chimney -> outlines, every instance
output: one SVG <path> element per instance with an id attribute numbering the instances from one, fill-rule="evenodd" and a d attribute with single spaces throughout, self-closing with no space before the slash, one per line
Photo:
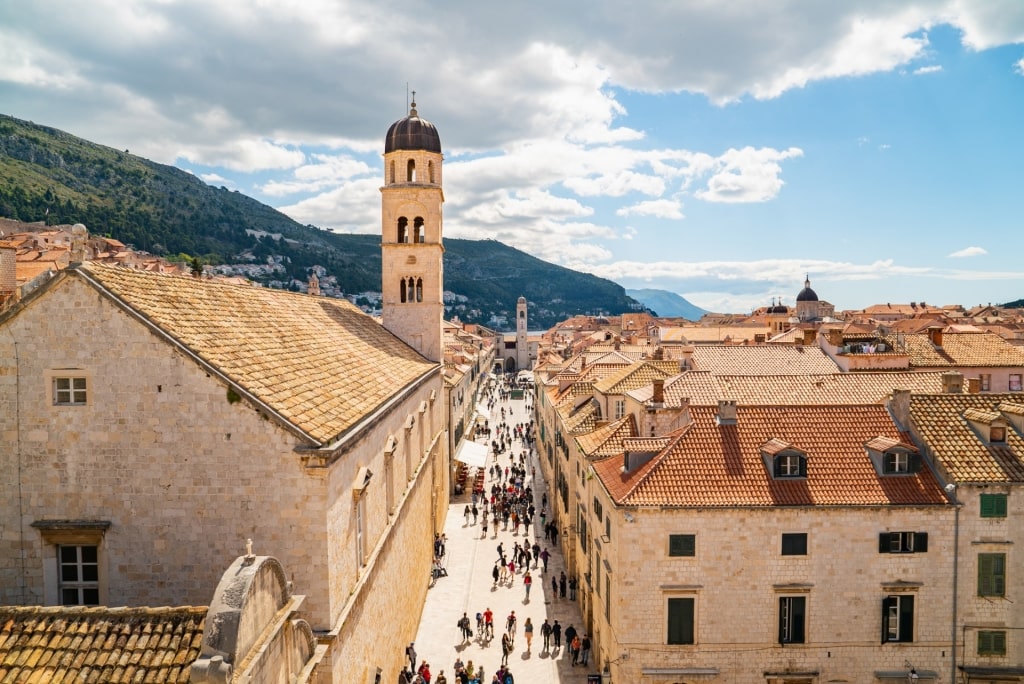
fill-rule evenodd
<path id="1" fill-rule="evenodd" d="M 73 224 L 72 231 L 72 243 L 70 255 L 70 263 L 81 263 L 85 261 L 85 251 L 86 241 L 88 237 L 88 233 L 86 228 L 82 223 Z"/>
<path id="2" fill-rule="evenodd" d="M 843 334 L 841 329 L 837 328 L 828 329 L 828 340 L 829 344 L 835 347 L 841 347 L 843 344 Z"/>
<path id="3" fill-rule="evenodd" d="M 652 355 L 652 360 L 664 360 L 664 349 L 659 345 L 654 351 Z"/>
<path id="4" fill-rule="evenodd" d="M 653 393 L 652 402 L 656 405 L 664 405 L 664 379 L 658 378 L 653 381 Z"/>
<path id="5" fill-rule="evenodd" d="M 969 378 L 967 382 L 968 382 L 968 394 L 976 394 L 980 392 L 980 378 L 974 377 L 976 378 Z"/>
<path id="6" fill-rule="evenodd" d="M 686 345 L 681 348 L 681 369 L 688 370 L 693 368 L 692 359 L 695 349 L 692 345 Z"/>
<path id="7" fill-rule="evenodd" d="M 620 337 L 616 336 L 614 340 L 614 344 L 613 347 L 615 351 L 619 351 L 620 350 L 621 340 L 620 342 Z"/>
<path id="8" fill-rule="evenodd" d="M 942 381 L 943 393 L 954 394 L 963 392 L 963 386 L 964 378 L 962 373 L 958 372 L 944 372 L 942 375 Z"/>
<path id="9" fill-rule="evenodd" d="M 716 421 L 718 425 L 735 425 L 737 422 L 737 409 L 735 400 L 729 400 L 723 399 L 718 401 L 718 411 L 716 417 Z"/>
<path id="10" fill-rule="evenodd" d="M 931 343 L 936 347 L 942 348 L 943 344 L 943 330 L 941 326 L 931 326 L 927 328 L 928 337 Z"/>
<path id="11" fill-rule="evenodd" d="M 321 294 L 319 284 L 319 280 L 315 272 L 311 273 L 308 282 L 308 294 L 314 296 L 320 296 Z"/>
<path id="12" fill-rule="evenodd" d="M 12 294 L 16 289 L 17 284 L 16 277 L 16 248 L 0 244 L 0 295 Z"/>
<path id="13" fill-rule="evenodd" d="M 894 389 L 892 395 L 890 410 L 893 417 L 901 429 L 907 429 L 909 422 L 910 413 L 909 409 L 910 405 L 911 391 L 906 389 Z"/>
<path id="14" fill-rule="evenodd" d="M 817 335 L 817 331 L 813 329 L 805 329 L 803 332 L 803 345 L 813 345 L 816 341 Z"/>

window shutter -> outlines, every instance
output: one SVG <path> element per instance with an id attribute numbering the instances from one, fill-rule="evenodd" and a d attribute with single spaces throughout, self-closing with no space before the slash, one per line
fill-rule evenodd
<path id="1" fill-rule="evenodd" d="M 807 477 L 807 459 L 803 456 L 799 456 L 799 473 L 801 477 Z"/>
<path id="2" fill-rule="evenodd" d="M 927 552 L 928 548 L 928 533 L 924 532 L 918 532 L 914 534 L 914 546 L 913 551 L 916 553 L 923 552 Z"/>
<path id="3" fill-rule="evenodd" d="M 1006 654 L 1006 631 L 997 631 L 992 633 L 991 644 L 991 651 L 993 654 L 1004 655 Z"/>
<path id="4" fill-rule="evenodd" d="M 778 478 L 782 476 L 781 459 L 777 454 L 773 459 L 774 477 Z"/>
<path id="5" fill-rule="evenodd" d="M 791 643 L 805 643 L 805 637 L 804 629 L 805 623 L 806 597 L 796 597 L 791 600 L 791 608 L 792 612 L 791 621 Z"/>
<path id="6" fill-rule="evenodd" d="M 892 599 L 891 597 L 885 597 L 882 601 L 881 624 L 881 643 L 885 644 L 888 640 L 889 624 L 889 609 Z"/>
<path id="7" fill-rule="evenodd" d="M 890 541 L 891 537 L 890 533 L 886 532 L 882 532 L 879 536 L 879 553 L 890 553 Z"/>
<path id="8" fill-rule="evenodd" d="M 909 595 L 899 596 L 899 612 L 900 616 L 899 631 L 899 640 L 902 642 L 913 642 L 914 597 Z"/>
<path id="9" fill-rule="evenodd" d="M 896 459 L 894 454 L 889 452 L 885 452 L 883 459 L 883 472 L 887 473 L 891 473 L 895 472 L 896 466 Z"/>
<path id="10" fill-rule="evenodd" d="M 918 473 L 921 469 L 921 459 L 919 454 L 914 453 L 910 453 L 908 456 L 908 468 L 909 472 L 914 473 Z"/>
<path id="11" fill-rule="evenodd" d="M 786 614 L 785 610 L 786 606 L 786 598 L 781 598 L 779 602 L 778 620 L 777 639 L 780 644 L 785 643 L 785 632 Z"/>

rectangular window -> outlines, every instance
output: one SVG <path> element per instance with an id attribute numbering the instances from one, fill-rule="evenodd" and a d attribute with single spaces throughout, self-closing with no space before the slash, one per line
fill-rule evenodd
<path id="1" fill-rule="evenodd" d="M 981 517 L 1007 517 L 1007 494 L 980 494 L 980 513 Z"/>
<path id="2" fill-rule="evenodd" d="M 694 644 L 694 614 L 695 598 L 668 598 L 668 616 L 667 643 L 671 645 L 686 644 Z"/>
<path id="3" fill-rule="evenodd" d="M 807 555 L 807 533 L 784 533 L 782 536 L 782 542 L 781 555 Z"/>
<path id="4" fill-rule="evenodd" d="M 991 390 L 991 374 L 979 374 L 980 386 L 980 391 L 987 392 Z"/>
<path id="5" fill-rule="evenodd" d="M 894 595 L 883 598 L 882 627 L 882 642 L 913 642 L 914 601 L 914 597 L 910 595 Z"/>
<path id="6" fill-rule="evenodd" d="M 365 562 L 365 510 L 364 497 L 360 496 L 355 505 L 355 542 L 358 566 L 363 566 Z"/>
<path id="7" fill-rule="evenodd" d="M 800 454 L 783 454 L 776 457 L 776 477 L 806 477 L 805 459 Z"/>
<path id="8" fill-rule="evenodd" d="M 1005 561 L 1006 555 L 1002 553 L 983 553 L 978 555 L 978 596 L 994 596 L 1001 597 L 1005 595 Z"/>
<path id="9" fill-rule="evenodd" d="M 916 454 L 900 451 L 884 453 L 883 469 L 885 474 L 909 474 L 919 471 L 919 462 Z"/>
<path id="10" fill-rule="evenodd" d="M 61 604 L 66 606 L 85 605 L 99 605 L 99 578 L 98 547 L 94 545 L 60 545 L 58 549 L 59 577 L 58 588 Z"/>
<path id="11" fill-rule="evenodd" d="M 614 419 L 618 420 L 624 417 L 625 413 L 625 400 L 617 399 L 614 403 Z"/>
<path id="12" fill-rule="evenodd" d="M 779 612 L 779 643 L 805 643 L 806 597 L 780 597 Z"/>
<path id="13" fill-rule="evenodd" d="M 86 377 L 53 377 L 53 401 L 54 405 L 85 405 L 87 401 Z"/>
<path id="14" fill-rule="evenodd" d="M 990 426 L 989 430 L 990 432 L 989 441 L 993 443 L 1006 443 L 1006 426 Z"/>
<path id="15" fill-rule="evenodd" d="M 695 556 L 695 535 L 691 534 L 676 534 L 669 537 L 669 556 L 684 557 L 691 557 Z"/>
<path id="16" fill-rule="evenodd" d="M 983 630 L 978 632 L 977 639 L 977 655 L 982 656 L 1006 656 L 1006 631 L 995 631 Z"/>
<path id="17" fill-rule="evenodd" d="M 594 512 L 596 517 L 599 521 L 603 520 L 603 506 L 595 495 L 593 500 L 593 504 Z"/>
<path id="18" fill-rule="evenodd" d="M 1022 391 L 1022 374 L 1009 374 L 1009 391 L 1014 392 L 1018 392 Z"/>
<path id="19" fill-rule="evenodd" d="M 927 551 L 927 543 L 928 535 L 924 532 L 882 532 L 879 538 L 879 553 L 922 553 Z"/>

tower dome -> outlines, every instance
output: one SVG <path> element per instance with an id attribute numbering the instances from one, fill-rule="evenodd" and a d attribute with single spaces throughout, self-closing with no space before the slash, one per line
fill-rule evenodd
<path id="1" fill-rule="evenodd" d="M 813 289 L 811 289 L 810 284 L 809 277 L 805 277 L 804 289 L 797 295 L 796 302 L 815 302 L 819 301 L 817 295 Z"/>
<path id="2" fill-rule="evenodd" d="M 385 143 L 385 153 L 401 150 L 422 150 L 437 153 L 441 153 L 440 137 L 434 125 L 419 117 L 414 99 L 408 116 L 393 123 L 387 133 Z"/>

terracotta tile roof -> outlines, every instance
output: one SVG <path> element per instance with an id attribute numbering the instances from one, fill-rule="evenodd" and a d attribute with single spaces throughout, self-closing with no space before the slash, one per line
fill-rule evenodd
<path id="1" fill-rule="evenodd" d="M 977 433 L 968 422 L 969 416 L 988 417 L 990 422 L 993 414 L 1004 413 L 1014 417 L 1024 415 L 1024 397 L 1019 394 L 939 394 L 935 395 L 911 395 L 910 404 L 911 422 L 916 434 L 934 457 L 941 462 L 954 480 L 960 482 L 1005 482 L 1024 483 L 1024 440 L 1019 429 L 1010 424 L 1006 427 L 1006 443 L 988 443 L 987 436 Z"/>
<path id="2" fill-rule="evenodd" d="M 594 469 L 616 502 L 623 505 L 703 507 L 848 505 L 855 506 L 904 505 L 941 505 L 948 502 L 939 484 L 929 469 L 910 475 L 878 476 L 864 444 L 880 436 L 903 442 L 884 405 L 838 406 L 738 406 L 735 425 L 717 425 L 715 407 L 690 408 L 694 422 L 676 433 L 670 445 L 633 472 L 623 474 L 617 458 L 595 462 Z M 762 458 L 761 447 L 771 440 L 780 440 L 807 455 L 807 478 L 773 479 Z"/>
<path id="3" fill-rule="evenodd" d="M 136 683 L 188 683 L 190 666 L 200 653 L 207 608 L 8 607 L 0 605 L 0 682 L 49 683 L 97 682 L 105 684 Z"/>
<path id="4" fill-rule="evenodd" d="M 129 308 L 137 312 L 321 444 L 329 443 L 408 384 L 436 367 L 347 301 L 258 287 L 223 284 L 217 281 L 151 273 L 87 262 L 78 268 L 82 274 L 98 283 Z"/>
<path id="5" fill-rule="evenodd" d="M 719 375 L 727 374 L 738 375 L 767 375 L 828 374 L 838 372 L 838 367 L 821 348 L 810 346 L 800 346 L 778 345 L 762 346 L 697 345 L 692 356 L 692 367 L 699 370 L 707 370 Z"/>
<path id="6" fill-rule="evenodd" d="M 563 425 L 567 433 L 575 435 L 588 433 L 596 429 L 600 409 L 596 401 L 591 400 L 586 402 L 567 416 L 563 421 Z"/>
<path id="7" fill-rule="evenodd" d="M 576 436 L 576 442 L 583 456 L 592 458 L 612 456 L 623 452 L 623 440 L 637 436 L 637 428 L 635 417 L 631 414 L 627 414 L 623 418 L 600 427 L 589 433 Z"/>
<path id="8" fill-rule="evenodd" d="M 656 379 L 663 379 L 679 373 L 679 363 L 671 360 L 648 360 L 636 363 L 621 369 L 617 372 L 606 375 L 594 384 L 594 390 L 603 394 L 623 394 L 630 390 L 649 385 Z"/>
<path id="9" fill-rule="evenodd" d="M 1024 349 L 1010 344 L 995 333 L 943 333 L 941 349 L 931 343 L 927 334 L 910 334 L 898 337 L 889 335 L 889 341 L 898 349 L 905 350 L 909 357 L 911 367 L 967 368 L 972 367 L 1024 367 Z"/>
<path id="10" fill-rule="evenodd" d="M 942 389 L 942 373 L 938 371 L 917 373 L 900 372 L 833 373 L 825 375 L 717 375 L 704 371 L 689 371 L 666 380 L 664 392 L 666 407 L 680 407 L 684 399 L 688 399 L 691 406 L 716 406 L 719 399 L 735 399 L 739 405 L 764 404 L 806 405 L 813 404 L 860 404 L 885 402 L 894 389 L 908 389 L 915 393 L 940 393 Z M 650 401 L 652 388 L 646 387 L 629 392 L 630 396 L 642 402 Z"/>
<path id="11" fill-rule="evenodd" d="M 765 325 L 742 326 L 690 326 L 663 328 L 659 329 L 658 338 L 664 343 L 690 343 L 699 344 L 731 341 L 732 343 L 753 342 L 756 335 L 762 335 L 766 337 L 771 334 L 771 328 Z"/>

